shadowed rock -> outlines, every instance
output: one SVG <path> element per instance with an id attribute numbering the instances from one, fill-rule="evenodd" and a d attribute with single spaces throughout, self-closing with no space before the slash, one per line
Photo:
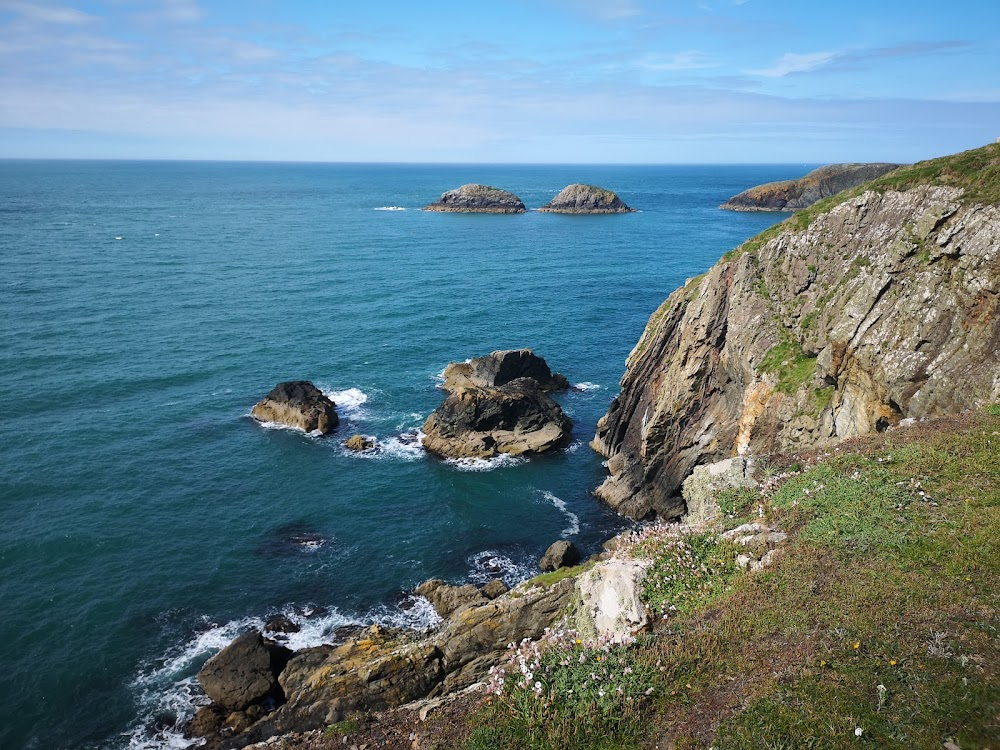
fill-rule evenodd
<path id="1" fill-rule="evenodd" d="M 498 213 L 502 214 L 523 213 L 527 210 L 520 198 L 510 192 L 480 184 L 466 184 L 457 189 L 445 192 L 437 202 L 427 205 L 424 210 L 443 212 Z"/>
<path id="2" fill-rule="evenodd" d="M 484 356 L 474 358 L 468 362 L 450 363 L 443 372 L 444 381 L 441 386 L 444 390 L 453 391 L 459 388 L 472 386 L 481 387 L 496 387 L 504 385 L 519 378 L 527 377 L 535 379 L 543 391 L 550 392 L 567 389 L 569 385 L 567 379 L 561 374 L 552 372 L 544 359 L 534 354 L 532 350 L 526 348 L 517 350 L 498 350 Z"/>
<path id="3" fill-rule="evenodd" d="M 250 414 L 259 421 L 277 423 L 310 432 L 317 431 L 322 434 L 327 434 L 335 429 L 339 422 L 334 403 L 309 381 L 289 381 L 280 383 L 262 400 L 255 405 Z"/>
<path id="4" fill-rule="evenodd" d="M 559 540 L 550 545 L 540 560 L 539 565 L 541 570 L 549 572 L 557 570 L 564 567 L 570 567 L 580 562 L 580 554 L 578 549 L 572 542 L 565 540 Z"/>
<path id="5" fill-rule="evenodd" d="M 270 698 L 280 702 L 283 698 L 277 679 L 278 675 L 285 666 L 292 652 L 285 648 L 265 639 L 259 631 L 241 635 L 205 664 L 198 674 L 198 680 L 206 694 L 217 704 L 231 711 L 242 711 L 251 705 Z"/>
<path id="6" fill-rule="evenodd" d="M 449 395 L 424 424 L 423 447 L 430 452 L 447 458 L 490 458 L 502 453 L 516 455 L 542 453 L 564 447 L 570 442 L 571 421 L 557 404 L 543 392 L 537 381 L 531 378 L 520 378 L 497 388 L 475 387 L 461 388 Z"/>

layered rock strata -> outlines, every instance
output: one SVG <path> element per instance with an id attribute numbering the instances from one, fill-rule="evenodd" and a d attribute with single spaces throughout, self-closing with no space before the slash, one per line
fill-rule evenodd
<path id="1" fill-rule="evenodd" d="M 886 428 L 905 418 L 933 418 L 1000 400 L 1000 208 L 990 202 L 969 201 L 965 194 L 984 195 L 989 180 L 972 172 L 962 177 L 968 188 L 906 183 L 892 175 L 824 212 L 804 213 L 748 242 L 670 296 L 653 315 L 627 362 L 621 392 L 599 424 L 592 446 L 607 457 L 610 475 L 596 493 L 625 515 L 679 517 L 686 511 L 678 487 L 695 466 L 731 457 L 808 448 Z M 960 158 L 1000 164 L 1000 147 L 991 146 Z M 946 163 L 936 167 L 943 180 L 960 173 Z M 915 164 L 912 182 L 923 174 Z"/>
<path id="2" fill-rule="evenodd" d="M 278 384 L 258 403 L 251 409 L 251 416 L 260 421 L 279 424 L 299 429 L 308 432 L 331 433 L 338 425 L 339 419 L 335 411 L 335 404 L 312 383 L 308 381 L 287 381 Z"/>
<path id="3" fill-rule="evenodd" d="M 566 187 L 547 204 L 537 210 L 541 212 L 581 214 L 609 214 L 634 212 L 634 210 L 624 203 L 615 192 L 595 186 L 582 184 L 573 184 Z"/>
<path id="4" fill-rule="evenodd" d="M 731 198 L 719 207 L 723 209 L 738 211 L 792 211 L 806 208 L 821 200 L 879 177 L 901 166 L 889 163 L 853 163 L 849 164 L 835 164 L 821 167 L 798 179 L 769 183 L 751 188 Z"/>
<path id="5" fill-rule="evenodd" d="M 447 458 L 491 458 L 503 453 L 511 455 L 538 454 L 565 447 L 571 439 L 571 421 L 533 378 L 519 378 L 499 387 L 472 387 L 460 388 L 449 395 L 423 425 L 423 448 L 432 453 Z"/>
<path id="6" fill-rule="evenodd" d="M 484 356 L 474 358 L 466 362 L 449 363 L 442 374 L 443 381 L 441 386 L 444 390 L 453 391 L 463 387 L 496 387 L 504 385 L 519 378 L 527 377 L 535 379 L 544 392 L 553 392 L 569 388 L 568 380 L 560 373 L 553 373 L 545 360 L 528 348 L 516 350 L 498 350 Z"/>
<path id="7" fill-rule="evenodd" d="M 493 213 L 504 214 L 525 213 L 526 209 L 521 199 L 512 193 L 490 186 L 479 184 L 466 184 L 456 189 L 445 192 L 439 200 L 426 206 L 424 210 L 443 212 Z"/>

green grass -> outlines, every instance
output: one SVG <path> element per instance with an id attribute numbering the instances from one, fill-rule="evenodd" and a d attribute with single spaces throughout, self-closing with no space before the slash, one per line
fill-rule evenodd
<path id="1" fill-rule="evenodd" d="M 548 587 L 565 579 L 570 577 L 574 577 L 594 567 L 597 561 L 588 561 L 584 563 L 576 566 L 561 568 L 551 572 L 541 574 L 532 578 L 527 581 L 528 584 L 544 587 Z"/>
<path id="2" fill-rule="evenodd" d="M 734 574 L 723 564 L 714 590 L 675 586 L 674 575 L 692 566 L 711 568 L 721 556 L 711 535 L 686 537 L 692 551 L 678 558 L 675 547 L 661 549 L 660 575 L 670 580 L 671 595 L 680 594 L 681 607 L 655 589 L 645 593 L 655 611 L 669 610 L 652 637 L 618 654 L 612 672 L 644 669 L 655 690 L 636 719 L 588 719 L 584 702 L 554 701 L 545 717 L 515 719 L 494 702 L 471 719 L 478 729 L 470 748 L 604 748 L 663 747 L 735 750 L 814 748 L 853 750 L 860 747 L 939 750 L 950 740 L 964 750 L 993 747 L 1000 732 L 1000 601 L 995 581 L 1000 580 L 1000 404 L 993 404 L 977 416 L 882 434 L 836 451 L 784 482 L 765 502 L 765 523 L 790 532 L 781 559 L 760 574 Z M 576 671 L 569 661 L 553 665 L 567 687 L 589 677 L 590 671 Z M 724 493 L 720 500 L 736 515 L 750 507 L 749 493 Z"/>
<path id="3" fill-rule="evenodd" d="M 325 737 L 330 738 L 346 737 L 357 733 L 360 729 L 360 724 L 358 720 L 350 718 L 327 726 L 323 733 Z"/>
<path id="4" fill-rule="evenodd" d="M 712 532 L 692 535 L 653 537 L 644 541 L 636 551 L 637 556 L 651 559 L 652 563 L 642 583 L 642 597 L 651 612 L 660 615 L 689 612 L 704 606 L 722 594 L 740 572 L 734 560 L 738 551 L 735 546 L 722 540 Z"/>
<path id="5" fill-rule="evenodd" d="M 778 373 L 779 379 L 775 389 L 782 393 L 791 394 L 796 392 L 807 382 L 812 379 L 816 369 L 816 358 L 807 356 L 802 349 L 798 342 L 789 338 L 771 348 L 765 355 L 758 370 L 764 373 Z"/>

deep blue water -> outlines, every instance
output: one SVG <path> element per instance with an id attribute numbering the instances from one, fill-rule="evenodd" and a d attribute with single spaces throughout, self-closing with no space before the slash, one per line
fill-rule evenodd
<path id="1" fill-rule="evenodd" d="M 534 573 L 536 558 L 553 539 L 570 537 L 588 553 L 625 524 L 590 495 L 605 473 L 587 444 L 618 386 L 626 358 L 652 311 L 686 278 L 704 271 L 724 252 L 782 217 L 721 212 L 718 203 L 752 184 L 804 174 L 812 165 L 640 167 L 355 165 L 0 161 L 0 368 L 6 393 L 0 428 L 0 707 L 0 748 L 161 747 L 171 736 L 149 728 L 189 713 L 193 674 L 204 660 L 239 630 L 277 612 L 286 611 L 306 626 L 293 645 L 317 642 L 351 621 L 421 622 L 428 613 L 403 593 L 428 577 L 518 580 Z M 431 459 L 405 440 L 444 397 L 434 379 L 449 361 L 528 345 L 582 389 L 557 397 L 575 421 L 575 444 L 558 456 L 471 469 Z M 511 190 L 536 208 L 569 183 L 581 181 L 612 188 L 640 212 L 624 216 L 468 215 L 421 212 L 420 207 L 464 182 L 484 182 Z M 337 396 L 343 424 L 331 439 L 263 427 L 246 417 L 253 403 L 285 379 L 310 379 Z M 377 436 L 383 449 L 376 458 L 349 455 L 340 442 L 356 432 Z"/>

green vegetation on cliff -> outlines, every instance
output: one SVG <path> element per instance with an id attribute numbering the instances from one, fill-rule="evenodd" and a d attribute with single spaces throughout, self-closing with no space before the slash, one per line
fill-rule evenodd
<path id="1" fill-rule="evenodd" d="M 982 147 L 901 167 L 879 178 L 821 200 L 807 208 L 796 212 L 793 216 L 755 236 L 723 256 L 723 260 L 732 260 L 746 253 L 754 253 L 764 244 L 787 230 L 801 231 L 809 227 L 816 217 L 869 190 L 883 193 L 887 191 L 903 191 L 924 185 L 960 188 L 965 191 L 962 200 L 970 204 L 1000 205 L 1000 143 L 992 143 Z"/>
<path id="2" fill-rule="evenodd" d="M 591 722 L 586 733 L 574 731 L 586 709 L 573 700 L 547 702 L 543 716 L 534 703 L 491 702 L 470 719 L 476 729 L 467 747 L 528 748 L 624 748 L 659 747 L 732 749 L 783 748 L 940 748 L 950 741 L 964 750 L 989 747 L 1000 731 L 1000 599 L 994 583 L 1000 576 L 1000 420 L 993 406 L 982 413 L 856 440 L 826 454 L 803 456 L 808 466 L 765 494 L 728 504 L 751 515 L 727 519 L 729 527 L 757 518 L 763 505 L 765 523 L 784 528 L 791 536 L 781 559 L 761 573 L 737 576 L 727 567 L 704 566 L 704 576 L 718 576 L 718 584 L 699 603 L 685 590 L 681 599 L 696 604 L 661 621 L 652 636 L 614 655 L 616 675 L 641 673 L 653 689 L 642 719 Z M 545 681 L 569 691 L 575 683 L 588 683 L 597 661 L 581 670 L 578 658 L 549 659 Z M 668 569 L 678 550 L 664 547 Z"/>

